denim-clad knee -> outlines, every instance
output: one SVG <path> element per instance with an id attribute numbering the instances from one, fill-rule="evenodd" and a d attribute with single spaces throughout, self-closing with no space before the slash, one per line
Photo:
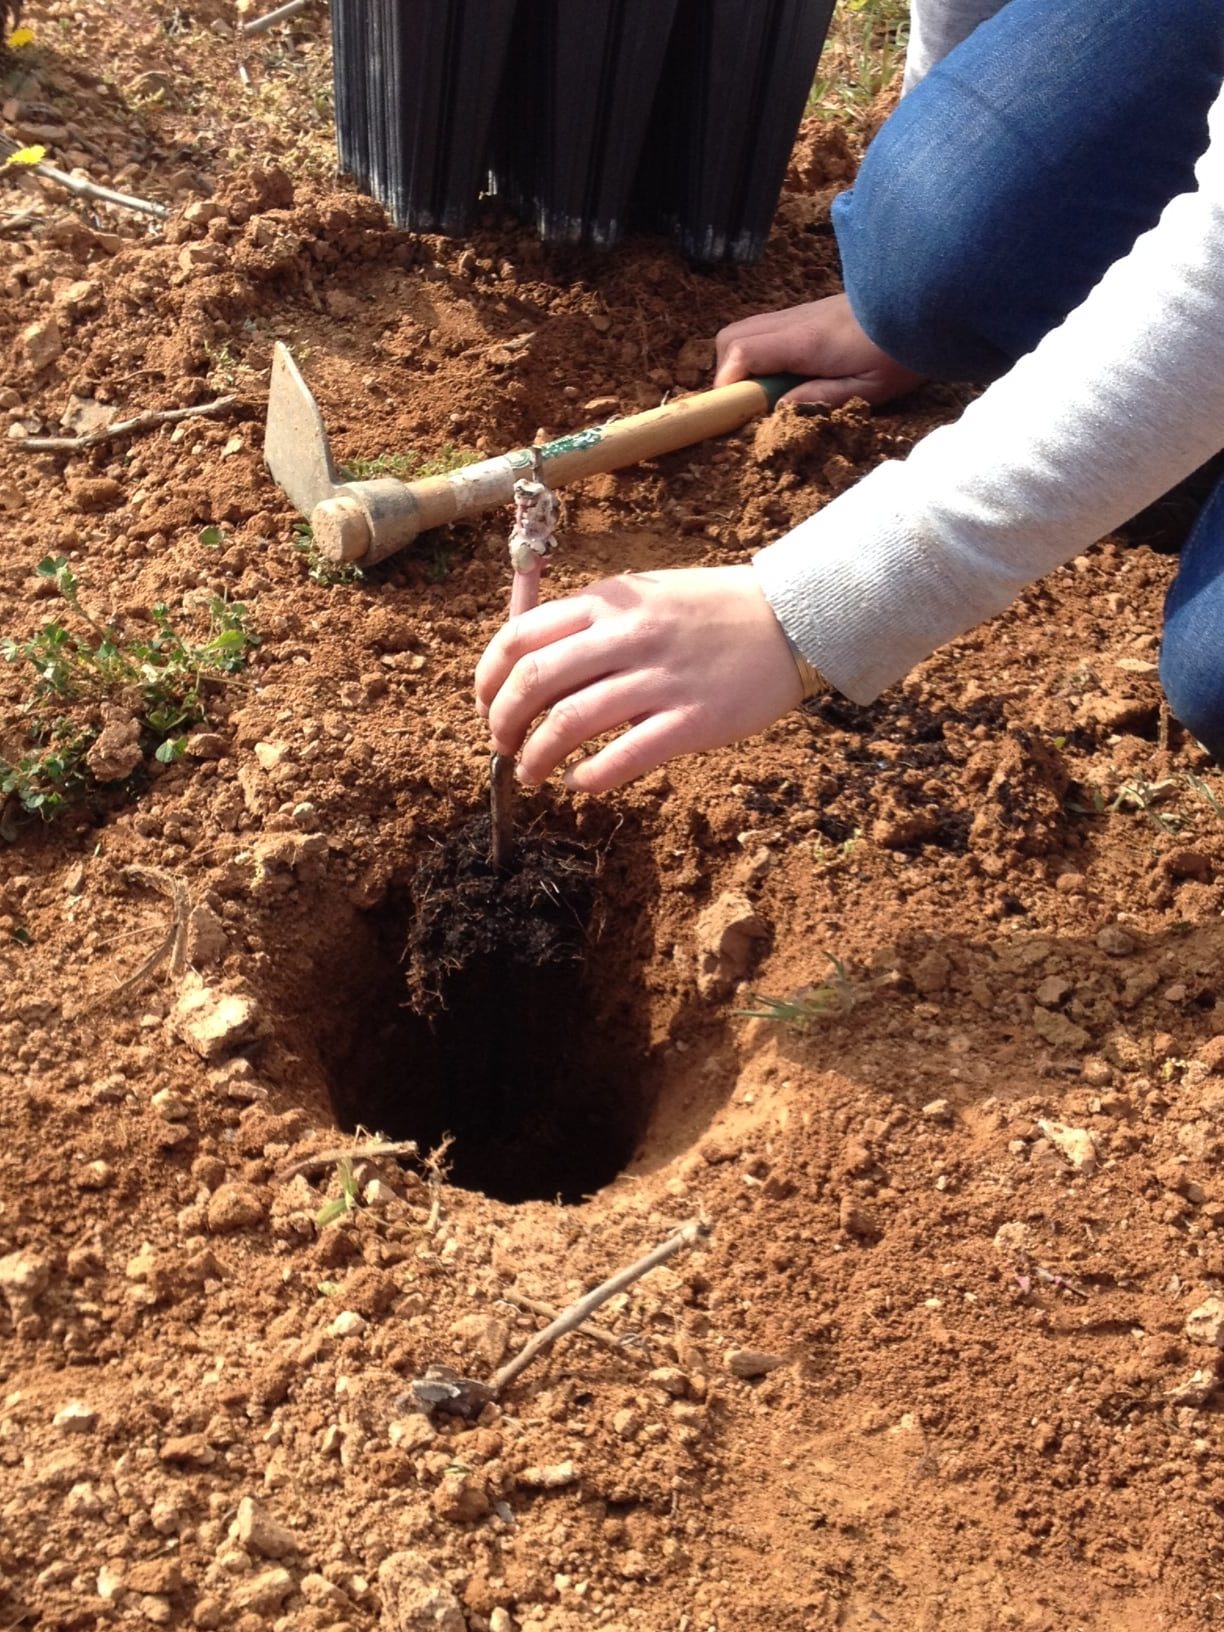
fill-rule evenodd
<path id="1" fill-rule="evenodd" d="M 1203 509 L 1181 553 L 1178 573 L 1166 598 L 1160 665 L 1161 682 L 1173 714 L 1216 760 L 1224 762 L 1224 481 L 1219 482 Z"/>
<path id="2" fill-rule="evenodd" d="M 868 151 L 853 188 L 835 201 L 833 215 L 850 303 L 867 335 L 899 362 L 933 378 L 985 382 L 1002 373 L 1081 302 L 1106 269 L 1155 223 L 1168 200 L 1194 185 L 1193 166 L 1207 143 L 1207 113 L 1224 76 L 1224 0 L 1167 0 L 1155 14 L 1146 0 L 1008 0 L 901 102 Z"/>

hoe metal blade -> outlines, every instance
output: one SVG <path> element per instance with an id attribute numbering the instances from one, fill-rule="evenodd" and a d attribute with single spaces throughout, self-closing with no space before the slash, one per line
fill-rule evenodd
<path id="1" fill-rule="evenodd" d="M 274 345 L 264 446 L 265 460 L 273 477 L 301 513 L 308 517 L 319 503 L 330 498 L 340 482 L 323 421 L 314 398 L 285 344 L 279 341 Z"/>

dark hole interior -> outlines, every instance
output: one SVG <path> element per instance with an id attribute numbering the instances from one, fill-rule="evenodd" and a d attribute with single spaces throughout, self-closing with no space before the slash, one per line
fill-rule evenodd
<path id="1" fill-rule="evenodd" d="M 354 947 L 360 996 L 348 1004 L 352 1021 L 324 1045 L 324 1061 L 337 1120 L 347 1129 L 360 1125 L 394 1138 L 414 1138 L 425 1153 L 450 1134 L 450 1182 L 510 1202 L 539 1198 L 577 1202 L 614 1179 L 633 1157 L 648 1115 L 646 1006 L 629 1001 L 621 983 L 623 941 L 597 908 L 593 876 L 551 851 L 509 891 L 488 873 L 480 846 L 441 851 L 405 893 L 364 918 L 364 946 Z M 613 979 L 606 978 L 604 951 L 612 953 Z"/>

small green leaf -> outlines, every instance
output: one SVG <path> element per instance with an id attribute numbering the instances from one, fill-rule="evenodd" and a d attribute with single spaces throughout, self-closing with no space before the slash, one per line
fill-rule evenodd
<path id="1" fill-rule="evenodd" d="M 155 759 L 162 764 L 172 764 L 181 760 L 186 751 L 187 741 L 185 736 L 167 738 L 159 745 L 155 752 Z"/>
<path id="2" fill-rule="evenodd" d="M 35 569 L 38 576 L 53 578 L 67 565 L 66 558 L 61 556 L 52 556 L 48 555 L 41 559 Z"/>
<path id="3" fill-rule="evenodd" d="M 210 548 L 218 548 L 224 542 L 224 535 L 221 528 L 214 525 L 210 525 L 201 530 L 198 536 L 198 543 Z"/>

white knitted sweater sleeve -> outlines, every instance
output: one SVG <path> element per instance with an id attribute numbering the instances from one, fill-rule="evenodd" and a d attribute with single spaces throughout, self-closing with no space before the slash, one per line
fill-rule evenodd
<path id="1" fill-rule="evenodd" d="M 1001 10 L 1008 0 L 912 0 L 903 89 L 907 92 L 923 78 L 932 66 L 972 33 L 979 23 Z"/>
<path id="2" fill-rule="evenodd" d="M 869 702 L 939 646 L 1006 607 L 1028 583 L 1071 558 L 1176 484 L 1224 445 L 1224 91 L 1209 114 L 1210 144 L 1196 167 L 1197 188 L 1177 197 L 1068 318 L 949 425 L 924 438 L 904 462 L 888 462 L 754 558 L 759 582 L 789 637 L 838 690 L 857 702 Z"/>

